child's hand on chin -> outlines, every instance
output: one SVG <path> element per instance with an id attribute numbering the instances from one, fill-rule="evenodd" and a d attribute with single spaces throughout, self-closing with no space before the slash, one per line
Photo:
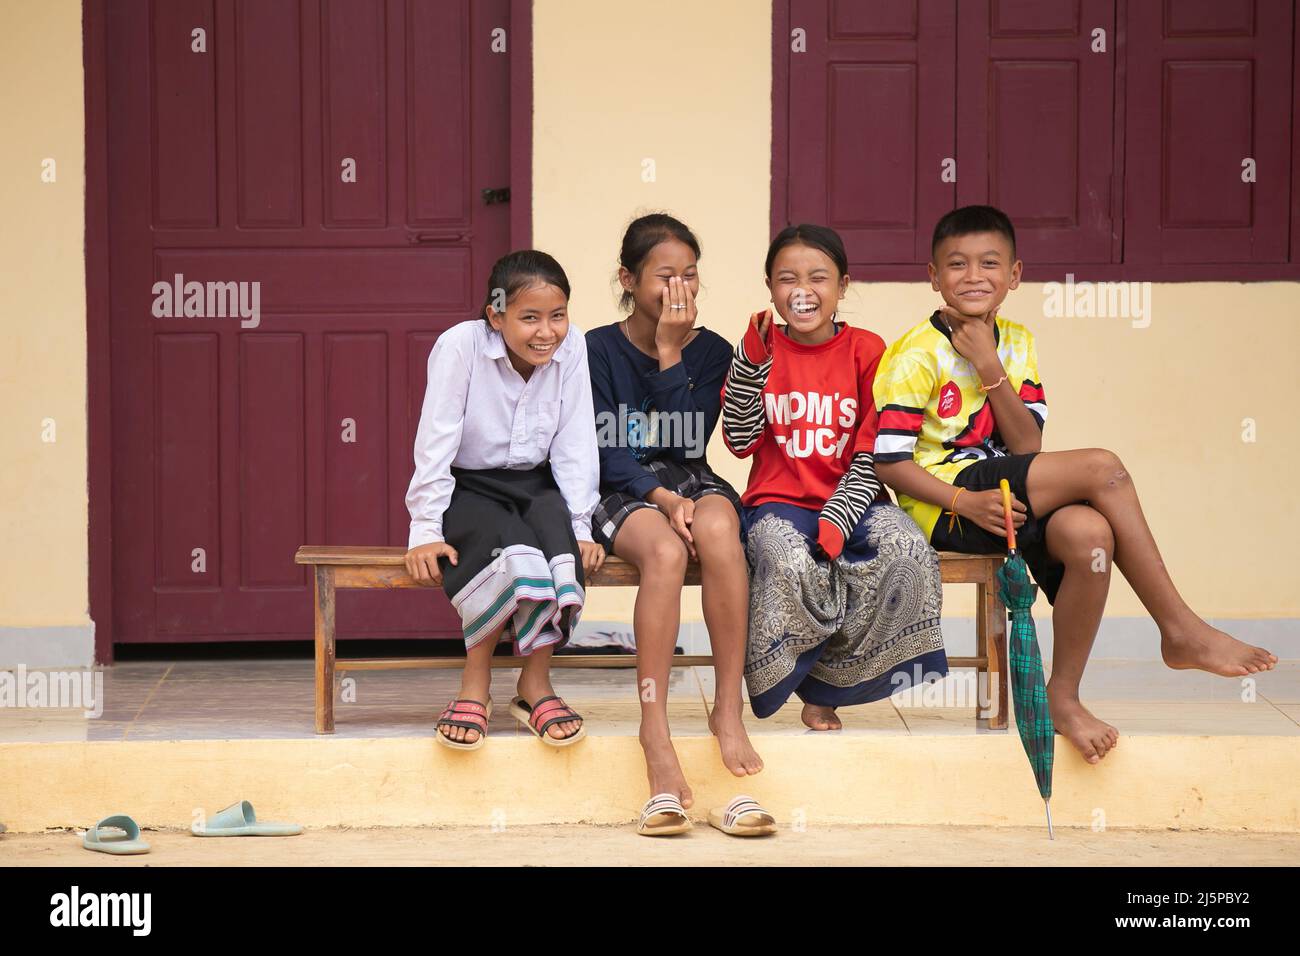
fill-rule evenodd
<path id="1" fill-rule="evenodd" d="M 978 369 L 983 365 L 997 359 L 996 344 L 991 321 L 984 321 L 988 316 L 996 314 L 996 308 L 984 316 L 976 317 L 966 316 L 951 306 L 945 305 L 940 310 L 942 319 L 948 325 L 953 346 L 959 354 L 966 358 Z"/>

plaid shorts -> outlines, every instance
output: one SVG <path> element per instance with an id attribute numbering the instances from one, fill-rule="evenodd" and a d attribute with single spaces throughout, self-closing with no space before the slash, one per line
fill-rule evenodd
<path id="1" fill-rule="evenodd" d="M 731 485 L 717 476 L 701 461 L 679 462 L 662 458 L 646 461 L 645 466 L 658 478 L 662 486 L 680 496 L 696 501 L 709 494 L 718 494 L 727 498 L 734 506 L 739 517 L 741 510 L 740 497 Z M 603 497 L 592 516 L 593 539 L 604 547 L 607 553 L 612 553 L 614 539 L 623 523 L 632 512 L 644 508 L 658 508 L 643 499 L 621 492 L 615 492 Z"/>

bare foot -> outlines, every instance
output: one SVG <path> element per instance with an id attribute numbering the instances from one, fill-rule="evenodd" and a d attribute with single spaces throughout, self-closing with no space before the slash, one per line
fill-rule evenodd
<path id="1" fill-rule="evenodd" d="M 716 701 L 708 720 L 710 730 L 717 737 L 724 765 L 737 777 L 756 774 L 763 769 L 763 762 L 752 746 L 743 722 L 740 702 L 720 706 Z"/>
<path id="2" fill-rule="evenodd" d="M 517 692 L 531 707 L 544 698 L 554 696 L 555 692 L 546 673 L 539 676 L 530 674 L 526 668 L 521 674 L 517 687 Z M 582 724 L 581 719 L 558 722 L 548 727 L 546 733 L 554 739 L 563 739 L 575 735 Z M 546 717 L 539 722 L 545 723 Z"/>
<path id="3" fill-rule="evenodd" d="M 816 705 L 805 703 L 802 712 L 802 721 L 814 731 L 830 731 L 841 730 L 843 725 L 832 707 Z"/>
<path id="4" fill-rule="evenodd" d="M 693 802 L 693 794 L 686 782 L 670 737 L 667 733 L 648 731 L 643 727 L 639 736 L 646 760 L 647 774 L 651 796 L 665 793 L 676 794 L 684 808 L 690 808 Z"/>
<path id="5" fill-rule="evenodd" d="M 1096 764 L 1117 744 L 1120 735 L 1117 729 L 1096 717 L 1072 694 L 1054 693 L 1049 683 L 1048 696 L 1051 719 L 1056 731 L 1069 740 L 1090 764 Z"/>
<path id="6" fill-rule="evenodd" d="M 1176 633 L 1161 633 L 1161 654 L 1168 667 L 1175 669 L 1201 669 L 1221 676 L 1236 677 L 1273 669 L 1278 660 L 1276 656 L 1262 648 L 1244 643 L 1202 621 L 1197 621 L 1190 629 Z"/>

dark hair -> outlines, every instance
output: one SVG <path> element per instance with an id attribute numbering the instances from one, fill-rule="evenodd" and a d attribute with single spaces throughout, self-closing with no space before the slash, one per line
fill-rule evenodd
<path id="1" fill-rule="evenodd" d="M 659 243 L 674 239 L 680 241 L 691 249 L 698 261 L 701 255 L 700 244 L 691 230 L 683 223 L 674 217 L 665 213 L 653 213 L 638 217 L 629 224 L 623 236 L 619 257 L 620 265 L 634 275 L 638 276 L 646 258 Z M 632 294 L 624 288 L 619 301 L 620 309 L 627 309 L 632 301 Z"/>
<path id="2" fill-rule="evenodd" d="M 503 290 L 506 303 L 521 291 L 539 282 L 557 287 L 564 293 L 566 300 L 570 297 L 570 284 L 564 271 L 558 262 L 546 252 L 530 249 L 511 252 L 496 261 L 489 276 L 488 291 L 480 316 L 486 321 L 488 308 L 492 304 L 497 290 Z"/>
<path id="3" fill-rule="evenodd" d="M 841 278 L 848 274 L 848 260 L 844 244 L 840 236 L 831 228 L 819 225 L 806 223 L 784 227 L 771 242 L 765 262 L 765 273 L 770 279 L 776 257 L 782 249 L 790 245 L 801 244 L 823 251 L 835 264 Z"/>
<path id="4" fill-rule="evenodd" d="M 931 251 L 932 260 L 940 243 L 950 238 L 979 233 L 996 233 L 1004 236 L 1010 244 L 1013 260 L 1016 254 L 1016 241 L 1014 228 L 1008 216 L 999 209 L 986 205 L 971 205 L 954 209 L 941 217 L 935 227 L 932 238 Z"/>

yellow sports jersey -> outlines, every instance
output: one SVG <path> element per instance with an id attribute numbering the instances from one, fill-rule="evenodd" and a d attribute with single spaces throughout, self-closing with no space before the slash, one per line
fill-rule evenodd
<path id="1" fill-rule="evenodd" d="M 950 483 L 960 471 L 979 460 L 1008 455 L 974 366 L 954 349 L 947 326 L 937 310 L 928 320 L 916 326 L 888 347 L 881 360 L 872 391 L 880 423 L 873 454 L 876 463 L 913 459 L 934 476 Z M 994 324 L 994 343 L 1011 385 L 1042 429 L 1048 413 L 1039 374 L 1033 335 L 1023 326 L 997 315 Z M 899 493 L 898 502 L 929 537 L 943 508 Z"/>

